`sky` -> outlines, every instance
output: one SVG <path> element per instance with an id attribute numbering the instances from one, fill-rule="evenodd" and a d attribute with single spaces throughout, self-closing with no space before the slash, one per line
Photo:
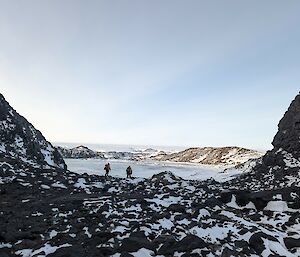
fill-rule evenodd
<path id="1" fill-rule="evenodd" d="M 211 1 L 197 0 L 94 0 L 52 0 L 34 1 L 0 0 L 0 91 L 14 108 L 24 116 L 52 142 L 71 142 L 92 143 L 184 146 L 240 146 L 255 149 L 270 149 L 272 140 L 277 130 L 277 125 L 290 103 L 300 91 L 300 1 L 256 0 L 215 0 Z"/>

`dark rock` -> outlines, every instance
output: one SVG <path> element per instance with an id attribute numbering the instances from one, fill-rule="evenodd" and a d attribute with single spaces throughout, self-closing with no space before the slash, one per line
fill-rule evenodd
<path id="1" fill-rule="evenodd" d="M 113 248 L 109 247 L 97 247 L 98 249 L 97 254 L 93 254 L 92 256 L 112 256 L 115 252 L 115 250 Z M 91 250 L 92 252 L 93 250 L 92 246 L 91 248 L 90 246 Z"/>
<path id="2" fill-rule="evenodd" d="M 0 158 L 6 158 L 10 159 L 21 158 L 21 157 L 34 162 L 40 165 L 53 165 L 58 168 L 66 169 L 67 167 L 62 157 L 59 153 L 44 137 L 41 132 L 35 129 L 33 125 L 28 122 L 25 118 L 17 113 L 9 104 L 5 99 L 1 93 L 0 96 L 0 142 L 4 143 L 5 147 L 5 152 L 0 151 Z M 50 158 L 52 162 L 47 161 Z M 3 123 L 4 121 L 6 125 L 2 125 Z M 15 142 L 19 142 L 18 144 Z"/>
<path id="3" fill-rule="evenodd" d="M 116 233 L 106 232 L 97 232 L 94 234 L 93 235 L 92 239 L 99 243 L 103 243 L 108 241 L 110 239 L 115 237 L 116 235 Z"/>
<path id="4" fill-rule="evenodd" d="M 1 248 L 0 251 L 0 256 L 3 257 L 13 257 L 14 255 L 11 251 L 10 249 L 5 248 Z"/>
<path id="5" fill-rule="evenodd" d="M 228 248 L 227 246 L 222 252 L 221 257 L 226 257 L 239 256 L 239 252 L 236 251 Z"/>
<path id="6" fill-rule="evenodd" d="M 267 205 L 269 201 L 264 199 L 263 197 L 259 196 L 253 196 L 252 195 L 251 200 L 255 206 L 258 211 L 260 211 L 264 209 Z"/>
<path id="7" fill-rule="evenodd" d="M 300 238 L 296 238 L 288 237 L 286 238 L 284 238 L 284 242 L 287 248 L 289 249 L 296 248 L 300 247 Z"/>
<path id="8" fill-rule="evenodd" d="M 134 236 L 134 233 L 133 236 L 128 237 L 130 238 L 125 238 L 122 242 L 122 244 L 119 249 L 120 252 L 135 252 L 142 248 L 153 250 L 155 249 L 155 247 L 146 237 L 141 235 L 141 234 L 138 236 Z"/>
<path id="9" fill-rule="evenodd" d="M 233 192 L 229 190 L 223 190 L 220 194 L 220 200 L 224 203 L 229 203 L 231 201 Z"/>
<path id="10" fill-rule="evenodd" d="M 174 246 L 174 250 L 178 252 L 185 252 L 190 251 L 194 249 L 203 248 L 207 247 L 207 243 L 206 243 L 200 238 L 194 235 L 188 235 L 180 241 L 175 244 Z"/>
<path id="11" fill-rule="evenodd" d="M 164 240 L 162 241 L 163 245 L 161 246 L 157 252 L 158 255 L 162 255 L 169 256 L 169 255 L 173 256 L 174 252 L 176 251 L 175 246 L 177 242 L 176 241 L 173 237 L 170 237 L 166 238 L 160 238 Z M 155 242 L 158 242 L 156 239 Z"/>
<path id="12" fill-rule="evenodd" d="M 212 208 L 216 206 L 222 206 L 222 202 L 215 197 L 211 197 L 205 201 L 205 205 L 208 207 Z"/>
<path id="13" fill-rule="evenodd" d="M 172 204 L 168 207 L 168 211 L 175 212 L 184 213 L 186 208 L 186 207 L 180 204 Z"/>
<path id="14" fill-rule="evenodd" d="M 257 254 L 261 254 L 265 249 L 265 246 L 262 238 L 264 238 L 273 241 L 278 241 L 275 238 L 262 232 L 257 232 L 251 236 L 249 240 L 249 244 L 252 249 L 254 249 Z"/>
<path id="15" fill-rule="evenodd" d="M 249 191 L 239 191 L 237 192 L 236 193 L 236 203 L 240 206 L 242 207 L 246 205 L 250 202 L 249 195 Z"/>
<path id="16" fill-rule="evenodd" d="M 120 256 L 121 257 L 135 257 L 131 254 L 126 252 L 122 252 Z"/>
<path id="17" fill-rule="evenodd" d="M 74 257 L 83 256 L 87 256 L 83 248 L 79 245 L 72 245 L 72 246 L 60 248 L 55 251 L 55 252 L 48 255 L 46 256 L 51 257 Z"/>
<path id="18" fill-rule="evenodd" d="M 300 93 L 292 102 L 290 106 L 284 116 L 279 123 L 278 127 L 278 131 L 274 138 L 272 144 L 276 150 L 280 148 L 288 152 L 293 154 L 296 158 L 300 158 L 300 139 L 299 141 L 300 135 Z"/>

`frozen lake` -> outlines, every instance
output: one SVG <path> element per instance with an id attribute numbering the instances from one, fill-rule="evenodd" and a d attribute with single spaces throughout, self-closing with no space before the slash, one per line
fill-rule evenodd
<path id="1" fill-rule="evenodd" d="M 109 162 L 111 166 L 111 170 L 110 175 L 117 177 L 126 177 L 126 168 L 130 165 L 133 170 L 133 176 L 136 177 L 148 178 L 155 174 L 165 171 L 171 171 L 172 173 L 185 179 L 190 179 L 205 180 L 211 178 L 213 178 L 219 181 L 227 180 L 230 175 L 235 175 L 232 173 L 225 172 L 223 167 L 210 166 L 197 164 L 179 163 L 164 162 L 150 161 L 136 161 L 114 160 L 88 159 L 64 159 L 67 165 L 69 170 L 80 174 L 84 173 L 91 174 L 104 175 L 104 170 L 103 170 L 105 163 Z"/>

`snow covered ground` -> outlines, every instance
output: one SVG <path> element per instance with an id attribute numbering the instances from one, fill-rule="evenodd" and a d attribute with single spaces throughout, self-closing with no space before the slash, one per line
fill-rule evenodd
<path id="1" fill-rule="evenodd" d="M 136 161 L 113 160 L 89 159 L 64 159 L 67 165 L 69 170 L 81 174 L 85 173 L 90 174 L 104 175 L 104 170 L 103 170 L 105 163 L 109 162 L 112 169 L 110 173 L 111 176 L 120 177 L 126 177 L 126 168 L 130 165 L 133 170 L 133 176 L 136 177 L 149 178 L 158 173 L 165 171 L 170 171 L 177 176 L 179 176 L 185 179 L 200 180 L 205 180 L 211 178 L 213 178 L 218 181 L 222 181 L 230 179 L 230 176 L 240 173 L 235 171 L 229 172 L 224 172 L 224 167 L 216 166 L 195 164 L 177 163 L 157 161 L 142 161 L 134 162 Z"/>

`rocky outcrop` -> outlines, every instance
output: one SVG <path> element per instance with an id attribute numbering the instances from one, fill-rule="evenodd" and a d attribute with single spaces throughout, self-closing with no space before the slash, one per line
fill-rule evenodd
<path id="1" fill-rule="evenodd" d="M 296 187 L 300 186 L 299 177 L 300 179 L 300 147 L 300 141 L 298 133 L 299 133 L 297 125 L 300 117 L 300 93 L 291 104 L 284 116 L 279 123 L 278 127 L 278 131 L 274 138 L 273 143 L 274 148 L 266 153 L 261 160 L 257 162 L 249 172 L 244 174 L 236 180 L 230 182 L 230 185 L 236 184 L 237 187 L 256 191 L 261 190 L 279 189 L 289 187 Z"/>
<path id="2" fill-rule="evenodd" d="M 162 152 L 155 156 L 151 157 L 151 159 L 163 161 L 186 162 L 198 163 L 202 164 L 211 165 L 230 165 L 234 166 L 246 162 L 250 159 L 255 159 L 261 157 L 263 153 L 256 151 L 248 149 L 237 147 L 221 147 L 217 148 L 211 147 L 206 147 L 202 148 L 190 148 L 180 152 L 168 154 Z"/>
<path id="3" fill-rule="evenodd" d="M 130 160 L 135 161 L 146 160 L 157 153 L 158 151 L 150 148 L 145 150 L 136 150 L 131 152 L 125 151 L 113 151 L 101 152 L 92 150 L 85 146 L 81 145 L 70 149 L 59 146 L 57 148 L 63 157 L 66 158 L 84 159 L 91 158 L 109 159 Z"/>
<path id="4" fill-rule="evenodd" d="M 64 158 L 87 159 L 85 158 L 105 158 L 103 153 L 94 151 L 85 146 L 81 145 L 73 148 L 71 148 L 71 149 L 58 146 L 57 148 L 63 157 Z"/>
<path id="5" fill-rule="evenodd" d="M 0 96 L 0 158 L 19 160 L 38 165 L 46 165 L 54 167 L 66 169 L 66 164 L 56 148 L 53 147 L 51 143 L 46 140 L 40 131 L 35 129 L 33 125 L 27 121 L 24 117 L 18 114 L 9 104 L 5 99 L 1 93 Z"/>
<path id="6" fill-rule="evenodd" d="M 140 160 L 140 155 L 138 153 L 130 152 L 123 152 L 113 151 L 103 152 L 105 158 L 108 159 L 112 159 L 129 160 Z"/>
<path id="7" fill-rule="evenodd" d="M 274 147 L 273 152 L 275 152 L 280 149 L 292 154 L 296 158 L 300 159 L 300 95 L 298 95 L 292 102 L 290 106 L 284 116 L 279 123 L 278 127 L 278 131 L 272 143 Z"/>

